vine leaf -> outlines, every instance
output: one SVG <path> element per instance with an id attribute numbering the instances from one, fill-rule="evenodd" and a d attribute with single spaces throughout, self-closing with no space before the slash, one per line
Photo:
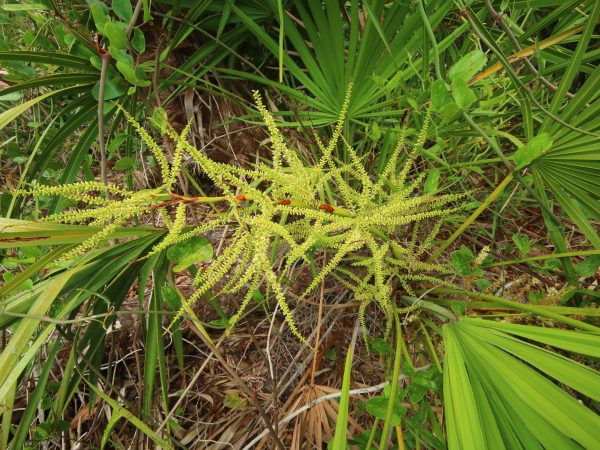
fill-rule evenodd
<path id="1" fill-rule="evenodd" d="M 179 243 L 171 247 L 167 250 L 167 258 L 175 264 L 174 270 L 178 272 L 183 270 L 197 262 L 205 262 L 210 261 L 213 257 L 213 249 L 211 243 L 205 238 L 201 236 L 197 236 Z"/>

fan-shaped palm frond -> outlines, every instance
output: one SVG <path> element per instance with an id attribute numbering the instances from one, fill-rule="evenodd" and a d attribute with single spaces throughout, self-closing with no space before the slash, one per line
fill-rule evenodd
<path id="1" fill-rule="evenodd" d="M 595 431 L 600 428 L 600 417 L 562 389 L 561 385 L 574 390 L 596 401 L 600 398 L 600 379 L 598 372 L 545 347 L 551 345 L 572 352 L 595 357 L 599 356 L 600 336 L 561 329 L 535 327 L 473 319 L 463 319 L 444 326 L 444 340 L 446 348 L 444 376 L 444 395 L 447 418 L 449 448 L 464 450 L 536 448 L 568 449 L 600 447 L 600 439 Z M 539 343 L 533 344 L 520 338 Z"/>
<path id="2" fill-rule="evenodd" d="M 243 10 L 233 5 L 232 10 L 241 21 L 274 56 L 283 59 L 283 64 L 292 79 L 288 83 L 295 87 L 273 82 L 252 74 L 236 71 L 224 71 L 236 76 L 275 86 L 300 102 L 315 109 L 309 113 L 302 113 L 302 121 L 309 121 L 313 124 L 329 124 L 334 123 L 344 102 L 345 88 L 351 81 L 355 87 L 348 113 L 348 119 L 363 120 L 368 118 L 399 116 L 405 111 L 391 106 L 398 102 L 390 93 L 402 86 L 422 68 L 424 58 L 419 57 L 412 61 L 411 52 L 421 48 L 420 34 L 421 20 L 417 11 L 405 4 L 389 9 L 386 1 L 361 2 L 354 0 L 343 6 L 335 0 L 322 2 L 292 1 L 293 11 L 283 15 L 280 25 L 284 31 L 287 51 L 282 52 L 282 46 Z M 429 1 L 427 7 L 433 27 L 439 26 L 453 3 L 441 1 Z M 439 44 L 440 50 L 445 50 L 467 28 L 460 26 Z M 298 83 L 305 91 L 299 91 L 296 87 Z"/>

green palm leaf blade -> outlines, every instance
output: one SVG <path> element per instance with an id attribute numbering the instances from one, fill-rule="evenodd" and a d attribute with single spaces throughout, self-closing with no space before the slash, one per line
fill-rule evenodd
<path id="1" fill-rule="evenodd" d="M 505 423 L 503 415 L 498 413 L 498 405 L 494 404 L 493 399 L 486 397 L 484 388 L 478 378 L 470 378 L 472 388 L 474 396 L 478 403 L 478 411 L 487 448 L 500 450 L 506 448 L 514 448 L 518 440 L 509 426 Z M 503 436 L 507 436 L 506 440 L 510 442 L 505 445 Z"/>
<path id="2" fill-rule="evenodd" d="M 28 246 L 50 245 L 82 242 L 102 230 L 102 228 L 98 227 L 79 225 L 70 225 L 45 222 L 40 222 L 26 221 L 14 219 L 0 218 L 0 248 L 12 248 Z M 113 239 L 123 237 L 139 236 L 162 233 L 162 230 L 151 227 L 123 227 L 118 229 L 106 239 Z"/>
<path id="3" fill-rule="evenodd" d="M 491 443 L 490 447 L 500 449 L 504 448 L 513 449 L 521 448 L 532 449 L 542 449 L 541 445 L 526 425 L 522 422 L 510 421 L 511 413 L 511 404 L 506 402 L 504 397 L 499 396 L 495 391 L 489 388 L 489 383 L 485 380 L 477 378 L 473 378 L 473 387 L 481 404 L 489 402 L 493 417 L 488 423 L 485 431 L 488 435 L 490 429 L 497 429 L 500 435 L 500 440 L 486 441 Z"/>
<path id="4" fill-rule="evenodd" d="M 527 449 L 539 447 L 546 448 L 568 449 L 573 447 L 573 442 L 566 436 L 549 423 L 543 415 L 520 395 L 516 394 L 512 384 L 502 379 L 496 379 L 500 374 L 488 369 L 489 362 L 483 365 L 478 351 L 482 349 L 486 351 L 494 351 L 496 347 L 477 344 L 477 348 L 473 348 L 472 342 L 462 341 L 468 351 L 467 356 L 468 364 L 482 381 L 486 388 L 486 394 L 495 399 L 503 408 L 496 410 L 496 414 L 499 418 L 499 422 L 511 430 L 509 437 L 516 436 L 520 442 L 513 444 L 506 438 L 504 444 L 508 448 L 520 448 Z"/>
<path id="5" fill-rule="evenodd" d="M 536 367 L 550 376 L 595 400 L 600 400 L 600 373 L 561 355 L 511 337 L 500 331 L 494 330 L 481 336 L 488 342 L 506 351 Z M 478 321 L 474 320 L 465 323 L 463 326 L 475 334 L 479 333 Z M 492 330 L 490 327 L 485 330 Z"/>
<path id="6" fill-rule="evenodd" d="M 596 201 L 590 196 L 586 195 L 583 191 L 578 190 L 572 186 L 565 186 L 556 182 L 549 176 L 542 176 L 542 178 L 568 216 L 574 221 L 581 231 L 596 248 L 600 248 L 600 238 L 595 229 L 580 207 L 580 203 L 592 206 Z"/>
<path id="7" fill-rule="evenodd" d="M 600 248 L 600 238 L 596 230 L 579 206 L 583 204 L 596 220 L 600 219 L 600 184 L 600 157 L 597 150 L 600 143 L 599 133 L 600 129 L 600 68 L 596 68 L 558 116 L 573 126 L 597 134 L 587 135 L 565 127 L 561 123 L 545 121 L 541 129 L 551 134 L 553 141 L 552 147 L 532 164 L 532 170 L 537 181 L 541 181 L 545 187 L 551 191 L 555 199 L 563 209 L 596 248 Z M 568 70 L 569 74 L 568 78 L 573 76 L 580 64 L 580 57 L 575 54 L 571 65 Z M 593 9 L 598 15 L 598 6 Z M 587 28 L 593 28 L 593 22 Z"/>
<path id="8" fill-rule="evenodd" d="M 93 251 L 83 257 L 82 263 L 68 270 L 49 277 L 33 286 L 30 290 L 20 292 L 2 300 L 3 307 L 0 313 L 0 328 L 16 322 L 16 331 L 12 336 L 9 344 L 0 355 L 0 403 L 9 395 L 9 389 L 26 369 L 41 347 L 47 340 L 57 325 L 56 320 L 60 320 L 78 308 L 86 300 L 102 290 L 104 286 L 113 286 L 122 292 L 122 298 L 127 293 L 132 283 L 122 282 L 121 275 L 135 270 L 140 264 L 137 260 L 140 255 L 154 244 L 158 235 L 152 235 L 134 239 L 118 245 Z M 49 315 L 50 308 L 55 304 L 58 298 L 64 299 L 57 311 L 52 316 L 52 320 L 44 321 L 43 316 Z M 105 331 L 100 324 L 101 336 L 95 336 L 95 342 L 105 337 Z M 88 331 L 99 323 L 92 321 L 88 327 Z M 99 302 L 106 309 L 109 305 Z M 15 317 L 14 313 L 18 313 L 22 317 Z M 113 304 L 117 308 L 121 305 Z M 73 388 L 71 395 L 75 392 Z"/>
<path id="9" fill-rule="evenodd" d="M 83 70 L 96 71 L 96 70 L 90 63 L 88 59 L 80 56 L 72 55 L 66 53 L 54 52 L 32 51 L 7 51 L 5 52 L 0 52 L 0 61 L 19 61 L 53 65 Z"/>
<path id="10" fill-rule="evenodd" d="M 66 94 L 71 92 L 75 92 L 81 88 L 80 86 L 77 85 L 49 92 L 33 98 L 1 113 L 0 116 L 0 130 L 1 130 L 31 107 L 40 102 L 48 98 L 61 94 Z"/>
<path id="11" fill-rule="evenodd" d="M 534 326 L 516 324 L 505 322 L 495 322 L 484 320 L 465 318 L 462 322 L 476 322 L 478 327 L 485 327 L 503 331 L 509 334 L 518 336 L 565 350 L 583 355 L 600 358 L 600 336 L 595 334 L 568 330 L 557 328 L 549 328 Z"/>
<path id="12" fill-rule="evenodd" d="M 320 104 L 318 112 L 324 114 L 326 124 L 336 121 L 345 96 L 345 88 L 351 81 L 355 86 L 347 117 L 356 120 L 372 118 L 371 111 L 375 110 L 384 117 L 397 116 L 403 112 L 395 108 L 387 93 L 415 75 L 415 71 L 421 69 L 424 57 L 410 60 L 410 52 L 422 52 L 422 41 L 419 32 L 423 23 L 418 13 L 404 4 L 390 9 L 384 0 L 375 1 L 364 7 L 356 0 L 342 4 L 333 0 L 322 2 L 293 1 L 294 7 L 298 13 L 298 22 L 286 14 L 283 18 L 284 35 L 290 52 L 284 52 L 282 56 L 286 71 L 305 91 L 291 94 L 305 104 Z M 274 57 L 280 57 L 278 43 L 261 26 L 239 7 L 232 3 L 232 11 Z M 429 2 L 427 6 L 432 26 L 436 26 L 444 19 L 452 5 L 450 2 Z M 468 28 L 461 27 L 441 42 L 439 48 L 443 51 Z M 359 19 L 359 11 L 367 11 L 364 26 Z M 277 83 L 258 78 L 259 82 L 278 87 Z M 239 76 L 250 78 L 251 74 L 238 73 Z M 306 119 L 314 123 L 312 113 Z"/>
<path id="13" fill-rule="evenodd" d="M 503 444 L 506 448 L 535 448 L 541 446 L 547 448 L 599 448 L 600 439 L 594 431 L 600 428 L 600 418 L 536 370 L 532 369 L 529 365 L 593 397 L 598 397 L 598 377 L 597 372 L 557 354 L 522 341 L 499 330 L 493 329 L 494 325 L 480 320 L 467 319 L 449 324 L 444 327 L 444 338 L 446 349 L 444 379 L 449 449 L 501 448 L 496 441 L 497 434 L 474 429 L 478 426 L 497 428 L 502 436 Z M 581 333 L 581 338 L 571 346 L 588 352 L 587 343 L 599 338 L 594 335 Z M 457 405 L 461 394 L 467 392 L 472 394 L 462 399 L 463 408 L 473 408 L 470 420 L 463 414 L 459 415 Z M 557 340 L 560 334 L 544 333 L 533 327 L 532 334 L 538 336 L 537 340 Z M 479 438 L 484 432 L 486 446 L 474 446 L 468 434 Z M 526 335 L 526 330 L 518 327 L 511 330 Z M 521 443 L 515 447 L 515 436 Z M 496 423 L 490 425 L 492 414 Z M 533 436 L 538 443 L 534 445 L 531 440 Z"/>
<path id="14" fill-rule="evenodd" d="M 539 131 L 548 133 L 553 139 L 552 147 L 531 164 L 535 183 L 551 191 L 555 199 L 595 247 L 600 247 L 600 239 L 596 231 L 582 210 L 580 205 L 585 205 L 588 212 L 596 219 L 600 218 L 600 212 L 597 206 L 600 202 L 600 190 L 598 182 L 600 178 L 600 167 L 597 149 L 600 143 L 600 67 L 593 68 L 586 80 L 566 106 L 562 107 L 564 97 L 577 73 L 589 71 L 583 61 L 588 53 L 587 49 L 600 9 L 599 4 L 594 4 L 586 21 L 585 28 L 576 50 L 569 59 L 559 89 L 554 95 L 550 109 L 554 114 L 558 114 L 563 124 L 546 117 Z M 564 126 L 564 122 L 594 134 L 585 134 Z"/>
<path id="15" fill-rule="evenodd" d="M 500 431 L 502 440 L 500 444 L 496 442 L 489 442 L 488 448 L 507 448 L 542 449 L 543 445 L 538 440 L 533 432 L 526 424 L 531 423 L 537 423 L 539 427 L 549 427 L 549 426 L 538 413 L 519 398 L 509 393 L 502 392 L 500 388 L 493 383 L 494 376 L 493 371 L 480 371 L 476 371 L 477 376 L 472 377 L 474 389 L 479 388 L 478 395 L 478 402 L 490 402 L 496 423 L 487 423 L 486 427 L 496 428 Z M 470 349 L 464 356 L 471 367 L 478 368 L 478 359 Z M 520 405 L 518 417 L 522 420 L 515 420 L 515 403 Z M 551 426 L 543 436 L 557 434 Z M 562 435 L 558 434 L 557 440 L 562 439 Z"/>
<path id="16" fill-rule="evenodd" d="M 474 449 L 483 450 L 487 448 L 483 428 L 478 411 L 477 404 L 470 380 L 461 346 L 457 339 L 454 323 L 444 326 L 443 333 L 446 352 L 444 361 L 445 365 L 443 377 L 444 391 L 444 403 L 447 419 L 447 437 L 450 450 L 469 450 Z"/>
<path id="17" fill-rule="evenodd" d="M 41 322 L 40 318 L 28 318 L 20 321 L 18 326 L 7 345 L 0 354 L 0 403 L 3 403 L 9 391 L 9 388 L 17 383 L 18 379 L 25 367 L 22 362 L 27 360 L 34 355 L 30 350 L 40 347 L 35 345 L 30 345 L 30 340 Z M 33 296 L 34 300 L 27 313 L 34 317 L 44 316 L 62 290 L 69 278 L 77 273 L 82 268 L 76 268 L 64 273 L 56 277 L 50 282 L 45 285 L 43 289 L 38 289 Z M 52 329 L 52 324 L 45 329 L 47 330 Z M 41 345 L 39 338 L 35 341 Z"/>
<path id="18" fill-rule="evenodd" d="M 79 85 L 82 91 L 89 89 L 89 84 L 96 82 L 99 78 L 99 74 L 87 74 L 71 73 L 69 74 L 59 74 L 40 77 L 4 88 L 0 92 L 3 95 L 37 87 L 43 87 L 65 85 Z"/>

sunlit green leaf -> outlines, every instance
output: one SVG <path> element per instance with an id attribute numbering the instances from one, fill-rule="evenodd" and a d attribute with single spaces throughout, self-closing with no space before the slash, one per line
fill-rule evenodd
<path id="1" fill-rule="evenodd" d="M 527 256 L 531 250 L 531 243 L 528 236 L 521 234 L 513 234 L 512 239 L 515 244 L 519 250 L 522 256 Z"/>
<path id="2" fill-rule="evenodd" d="M 471 264 L 475 258 L 474 254 L 466 246 L 462 245 L 460 250 L 453 252 L 451 256 L 451 263 L 458 273 L 462 275 L 470 275 L 472 272 Z"/>
<path id="3" fill-rule="evenodd" d="M 448 73 L 448 78 L 453 81 L 460 79 L 467 81 L 471 78 L 486 64 L 487 60 L 486 56 L 481 50 L 475 50 L 467 54 L 451 67 Z"/>
<path id="4" fill-rule="evenodd" d="M 463 78 L 457 78 L 452 81 L 452 95 L 457 105 L 461 108 L 468 108 L 472 104 L 477 101 L 477 97 L 473 89 L 468 86 L 467 81 Z"/>
<path id="5" fill-rule="evenodd" d="M 49 8 L 45 5 L 40 3 L 18 3 L 16 4 L 5 4 L 0 7 L 5 11 L 12 12 L 25 11 L 29 11 L 46 10 Z"/>
<path id="6" fill-rule="evenodd" d="M 117 161 L 114 166 L 115 170 L 119 170 L 121 171 L 131 169 L 134 165 L 134 160 L 131 156 L 126 156 Z"/>
<path id="7" fill-rule="evenodd" d="M 443 80 L 436 80 L 432 83 L 431 90 L 431 96 L 432 106 L 434 110 L 439 111 L 445 106 L 449 104 L 453 101 Z"/>
<path id="8" fill-rule="evenodd" d="M 575 266 L 575 272 L 579 275 L 585 277 L 590 277 L 597 273 L 600 266 L 600 255 L 592 255 L 580 263 Z"/>
<path id="9" fill-rule="evenodd" d="M 126 92 L 127 86 L 123 79 L 119 77 L 113 77 L 115 78 L 105 80 L 104 100 L 111 100 L 117 98 L 121 96 Z M 93 86 L 92 93 L 95 99 L 98 99 L 99 93 L 99 81 Z"/>
<path id="10" fill-rule="evenodd" d="M 226 393 L 223 402 L 224 406 L 229 409 L 240 409 L 246 406 L 247 402 L 246 398 L 241 397 L 237 391 L 231 391 Z"/>
<path id="11" fill-rule="evenodd" d="M 175 264 L 174 271 L 181 271 L 197 262 L 203 262 L 210 261 L 213 257 L 213 250 L 212 246 L 208 240 L 201 236 L 197 236 L 177 244 L 171 247 L 167 250 L 167 257 L 171 262 Z"/>
<path id="12" fill-rule="evenodd" d="M 110 45 L 116 48 L 125 49 L 127 48 L 127 39 L 124 30 L 120 26 L 113 22 L 109 21 L 104 24 L 103 32 L 110 41 Z"/>
<path id="13" fill-rule="evenodd" d="M 131 41 L 131 44 L 134 50 L 139 53 L 143 53 L 144 52 L 146 47 L 146 43 L 144 34 L 139 28 L 135 28 L 133 31 L 133 37 Z"/>
<path id="14" fill-rule="evenodd" d="M 459 322 L 449 323 L 444 328 L 444 340 L 446 347 L 444 378 L 444 395 L 448 426 L 448 437 L 449 449 L 472 450 L 484 448 L 573 448 L 573 440 L 584 448 L 596 448 L 600 443 L 597 433 L 592 432 L 600 425 L 600 418 L 542 374 L 543 373 L 589 396 L 597 397 L 600 390 L 600 378 L 596 371 L 561 355 L 508 335 L 500 330 L 513 325 L 478 319 L 464 319 Z M 600 344 L 600 337 L 591 334 L 564 330 L 548 329 L 545 333 L 567 333 L 575 339 L 580 336 Z M 521 325 L 515 329 L 524 331 L 531 327 Z"/>
<path id="15" fill-rule="evenodd" d="M 368 412 L 372 415 L 382 420 L 386 420 L 388 406 L 389 402 L 389 398 L 381 396 L 376 396 L 368 399 L 366 406 Z M 397 402 L 393 409 L 391 420 L 391 425 L 396 426 L 400 424 L 402 420 L 402 416 L 408 411 L 400 402 Z"/>
<path id="16" fill-rule="evenodd" d="M 538 158 L 551 148 L 552 144 L 552 139 L 548 133 L 542 133 L 532 139 L 525 145 L 520 148 L 515 152 L 514 159 L 516 166 L 516 170 L 520 170 L 527 166 L 533 161 Z"/>
<path id="17" fill-rule="evenodd" d="M 116 15 L 120 18 L 126 22 L 130 21 L 132 17 L 132 7 L 131 0 L 112 0 L 112 8 Z"/>
<path id="18" fill-rule="evenodd" d="M 96 28 L 99 32 L 104 33 L 104 28 L 108 20 L 107 13 L 108 13 L 108 9 L 105 4 L 99 2 L 95 2 L 91 4 L 90 8 L 94 22 Z"/>
<path id="19" fill-rule="evenodd" d="M 424 188 L 424 192 L 428 194 L 432 194 L 437 192 L 440 179 L 441 172 L 439 168 L 434 168 L 429 171 L 427 176 Z"/>

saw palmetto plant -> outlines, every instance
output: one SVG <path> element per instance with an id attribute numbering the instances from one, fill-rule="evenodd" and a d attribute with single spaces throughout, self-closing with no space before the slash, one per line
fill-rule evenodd
<path id="1" fill-rule="evenodd" d="M 600 158 L 599 2 L 594 0 L 413 0 L 337 0 L 99 1 L 7 1 L 0 9 L 0 450 L 81 446 L 93 448 L 278 448 L 483 450 L 599 448 L 599 376 Z"/>
<path id="2" fill-rule="evenodd" d="M 358 301 L 363 333 L 366 339 L 365 309 L 372 302 L 376 302 L 387 317 L 383 335 L 389 335 L 392 321 L 391 294 L 395 281 L 410 295 L 415 295 L 411 285 L 414 281 L 452 286 L 434 275 L 449 269 L 444 265 L 420 261 L 431 245 L 444 217 L 459 209 L 455 204 L 463 195 L 459 194 L 437 195 L 418 193 L 425 174 L 411 180 L 408 175 L 414 160 L 427 135 L 428 119 L 414 142 L 410 144 L 400 137 L 390 161 L 378 179 L 372 180 L 350 145 L 343 143 L 353 160 L 347 164 L 338 163 L 332 154 L 339 144 L 347 107 L 351 93 L 350 89 L 333 135 L 326 144 L 315 137 L 322 156 L 316 165 L 308 165 L 287 145 L 272 116 L 263 105 L 260 95 L 255 92 L 255 100 L 266 125 L 271 142 L 272 164 L 258 163 L 248 170 L 213 161 L 186 140 L 187 126 L 179 136 L 171 130 L 166 131 L 177 144 L 170 164 L 157 144 L 139 124 L 122 109 L 155 157 L 161 170 L 162 184 L 154 189 L 132 192 L 113 185 L 85 182 L 54 186 L 37 185 L 28 190 L 14 192 L 39 196 L 61 196 L 87 204 L 86 208 L 69 210 L 42 218 L 46 222 L 98 226 L 102 229 L 63 255 L 57 262 L 65 262 L 102 244 L 108 237 L 132 218 L 154 212 L 164 219 L 169 232 L 144 258 L 148 258 L 175 245 L 212 230 L 232 229 L 228 244 L 217 258 L 193 278 L 197 288 L 184 302 L 174 321 L 222 280 L 226 282 L 218 289 L 227 294 L 243 293 L 240 309 L 229 320 L 230 329 L 234 326 L 257 291 L 262 288 L 276 300 L 293 334 L 304 341 L 291 312 L 281 279 L 295 264 L 309 262 L 312 254 L 322 249 L 330 250 L 328 263 L 313 279 L 300 296 L 299 302 L 316 289 L 327 276 L 333 276 L 352 289 Z M 223 194 L 214 197 L 185 196 L 173 191 L 184 157 L 190 157 Z M 199 225 L 187 226 L 189 210 L 200 205 L 217 203 L 221 209 L 209 214 Z M 275 270 L 269 260 L 277 246 L 285 253 L 281 269 Z M 427 236 L 419 236 L 421 223 L 433 220 Z"/>

